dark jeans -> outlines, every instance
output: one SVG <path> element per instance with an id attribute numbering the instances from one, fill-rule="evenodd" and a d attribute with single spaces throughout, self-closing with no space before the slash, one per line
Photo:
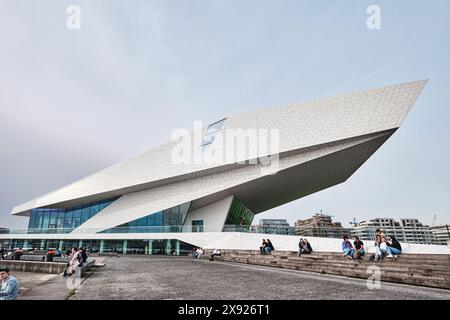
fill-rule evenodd
<path id="1" fill-rule="evenodd" d="M 210 261 L 214 261 L 214 257 L 217 256 L 223 257 L 222 256 L 221 254 L 212 254 L 210 258 Z"/>

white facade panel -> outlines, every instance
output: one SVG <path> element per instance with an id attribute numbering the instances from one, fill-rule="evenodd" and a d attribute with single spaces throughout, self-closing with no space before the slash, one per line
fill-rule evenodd
<path id="1" fill-rule="evenodd" d="M 198 209 L 189 212 L 186 218 L 185 225 L 182 232 L 191 232 L 192 220 L 203 220 L 204 225 L 203 232 L 221 232 L 226 220 L 231 204 L 233 200 L 233 195 L 224 199 Z"/>

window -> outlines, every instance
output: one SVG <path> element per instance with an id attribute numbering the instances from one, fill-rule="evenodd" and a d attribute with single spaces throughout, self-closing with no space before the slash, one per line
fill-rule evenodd
<path id="1" fill-rule="evenodd" d="M 84 206 L 81 211 L 81 221 L 80 223 L 82 224 L 90 218 L 90 207 L 88 206 Z"/>
<path id="2" fill-rule="evenodd" d="M 204 222 L 203 220 L 193 220 L 192 223 L 192 232 L 203 232 L 204 230 L 203 226 Z"/>
<path id="3" fill-rule="evenodd" d="M 40 208 L 32 209 L 29 222 L 29 233 L 44 233 L 48 231 L 48 229 L 52 229 L 51 232 L 63 233 L 67 233 L 78 227 L 101 210 L 113 202 L 116 198 L 88 204 L 82 206 L 78 206 L 74 208 L 63 209 L 49 208 Z"/>
<path id="4" fill-rule="evenodd" d="M 221 129 L 226 119 L 226 118 L 209 125 L 203 138 L 201 146 L 203 152 L 206 151 L 209 146 L 209 145 L 213 143 L 217 134 Z"/>

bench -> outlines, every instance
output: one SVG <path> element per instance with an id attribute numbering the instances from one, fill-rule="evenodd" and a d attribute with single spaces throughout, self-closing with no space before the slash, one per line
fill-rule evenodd
<path id="1" fill-rule="evenodd" d="M 77 278 L 81 278 L 85 273 L 95 266 L 95 259 L 90 259 L 89 257 L 86 263 L 86 264 L 81 267 L 76 267 L 75 270 L 75 275 Z"/>
<path id="2" fill-rule="evenodd" d="M 98 253 L 97 256 L 110 256 L 119 257 L 119 254 L 115 252 L 101 252 L 103 253 Z"/>
<path id="3" fill-rule="evenodd" d="M 22 255 L 20 258 L 21 261 L 43 261 L 45 260 L 45 256 L 43 255 Z"/>
<path id="4" fill-rule="evenodd" d="M 33 250 L 35 251 L 30 251 L 29 254 L 38 255 L 43 255 L 47 253 L 47 251 L 45 250 Z"/>
<path id="5" fill-rule="evenodd" d="M 212 253 L 212 251 L 205 251 L 205 253 L 201 255 L 200 259 L 205 259 L 210 260 Z M 215 255 L 214 260 L 214 261 L 216 260 L 223 261 L 224 259 L 224 252 L 221 252 L 221 255 Z M 193 257 L 196 258 L 198 257 Z"/>
<path id="6" fill-rule="evenodd" d="M 53 257 L 53 262 L 57 262 L 62 263 L 60 262 L 68 263 L 69 261 L 68 262 L 68 257 Z"/>

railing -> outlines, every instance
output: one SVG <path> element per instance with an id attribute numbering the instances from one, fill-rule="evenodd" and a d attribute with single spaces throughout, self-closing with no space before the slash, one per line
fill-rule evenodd
<path id="1" fill-rule="evenodd" d="M 35 229 L 11 229 L 3 233 L 6 234 L 53 234 L 80 233 L 102 233 L 106 234 L 125 233 L 169 233 L 192 232 L 255 232 L 251 226 L 237 225 L 209 225 L 205 226 L 193 225 L 173 225 L 171 226 L 138 226 L 116 227 L 106 229 L 104 228 L 53 228 L 43 229 L 39 228 Z"/>
<path id="2" fill-rule="evenodd" d="M 172 226 L 138 226 L 116 227 L 105 230 L 101 228 L 62 228 L 38 229 L 12 229 L 8 230 L 2 229 L 0 234 L 64 234 L 73 232 L 83 234 L 83 233 L 90 234 L 100 233 L 104 234 L 133 233 L 169 233 L 192 232 L 238 232 L 267 234 L 292 235 L 292 230 L 284 226 L 272 226 L 268 227 L 262 226 L 238 225 L 176 225 Z M 316 237 L 341 238 L 344 234 L 351 238 L 357 236 L 364 241 L 370 241 L 374 240 L 375 231 L 380 227 L 368 227 L 352 229 L 346 228 L 341 229 L 330 227 L 323 226 L 319 227 L 314 227 L 296 228 L 295 235 L 299 237 Z M 398 241 L 406 243 L 441 244 L 437 242 L 437 238 L 427 227 L 422 228 L 385 228 L 385 234 L 389 237 L 395 236 Z"/>

